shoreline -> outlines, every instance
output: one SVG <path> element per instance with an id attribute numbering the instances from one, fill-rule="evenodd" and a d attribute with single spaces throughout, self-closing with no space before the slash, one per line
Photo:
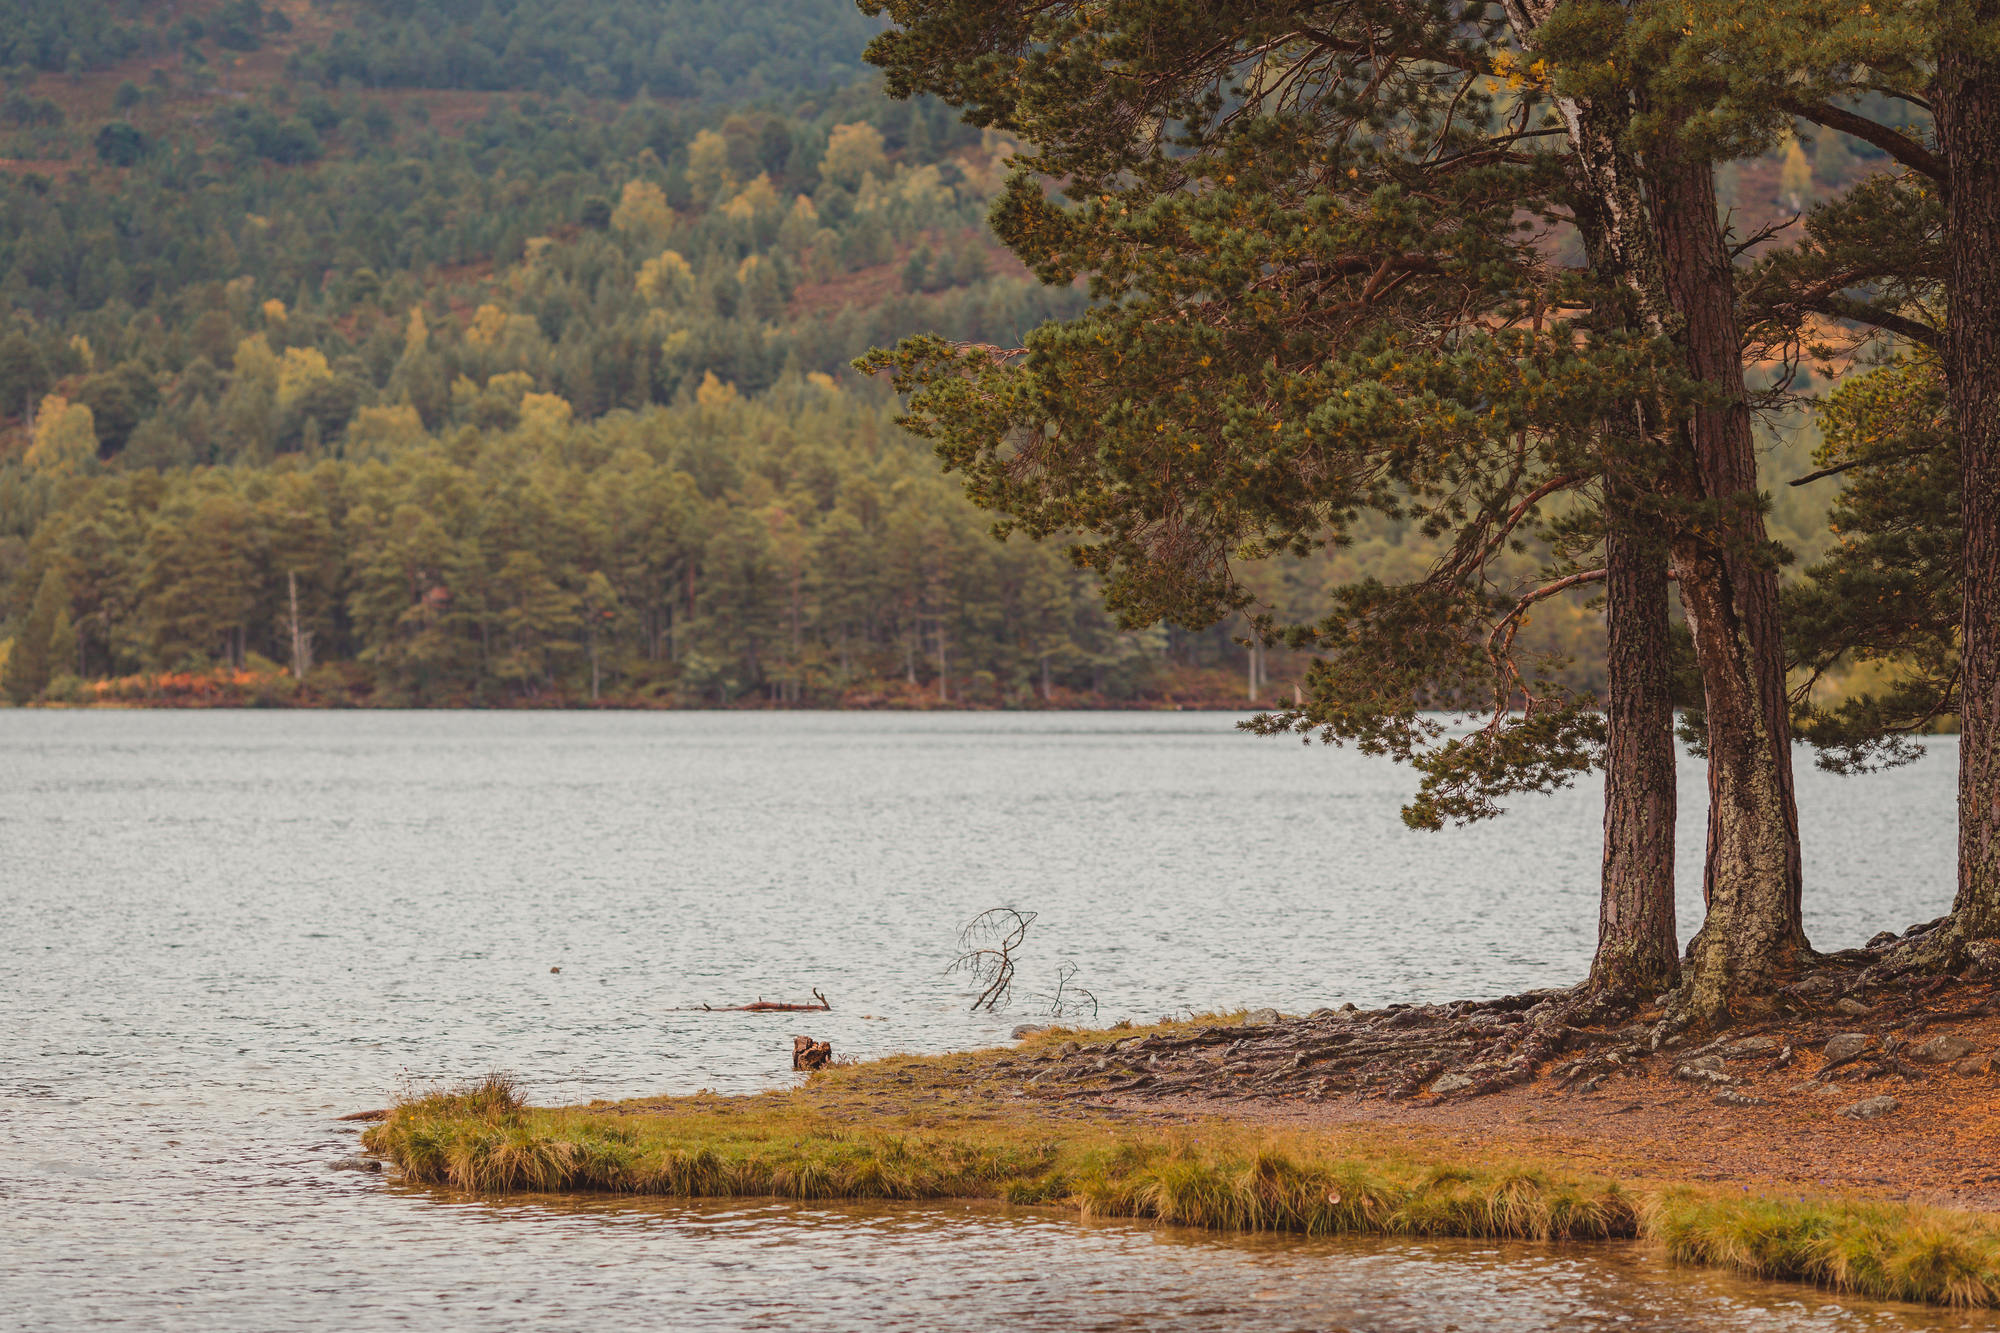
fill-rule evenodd
<path id="1" fill-rule="evenodd" d="M 435 709 L 458 711 L 676 711 L 769 712 L 800 711 L 986 712 L 1165 711 L 1202 710 L 1249 712 L 1283 703 L 1288 691 L 1273 683 L 1262 702 L 1249 701 L 1235 672 L 1210 668 L 1179 668 L 1163 671 L 1136 694 L 1122 699 L 1060 686 L 1048 698 L 961 683 L 950 698 L 939 699 L 936 684 L 915 685 L 901 680 L 872 679 L 838 687 L 813 688 L 797 701 L 782 701 L 754 691 L 723 701 L 661 682 L 615 690 L 595 699 L 555 686 L 519 695 L 452 693 L 428 703 L 416 703 L 378 684 L 350 664 L 318 668 L 301 683 L 283 668 L 249 670 L 220 667 L 205 671 L 169 672 L 84 680 L 68 676 L 31 702 L 12 704 L 0 696 L 0 707 L 79 708 L 382 710 Z"/>
<path id="2" fill-rule="evenodd" d="M 1832 1099 L 1779 1103 L 1747 1078 L 1741 1106 L 1714 1103 L 1712 1089 L 1648 1069 L 1590 1097 L 1559 1093 L 1543 1081 L 1468 1101 L 1342 1097 L 1231 1104 L 1195 1097 L 1143 1100 L 1128 1094 L 1055 1094 L 1038 1080 L 1058 1063 L 1216 1024 L 1200 1021 L 1151 1028 L 1042 1032 L 1014 1047 L 833 1066 L 792 1089 L 751 1095 L 666 1097 L 540 1109 L 525 1106 L 505 1079 L 401 1102 L 363 1136 L 409 1180 L 477 1192 L 610 1193 L 815 1200 L 987 1200 L 1224 1230 L 1537 1240 L 1641 1239 L 1673 1259 L 1874 1298 L 1979 1307 L 2000 1306 L 2000 1172 L 1968 1181 L 1961 1162 L 1994 1163 L 2000 1128 L 1989 1124 L 1990 1077 L 1902 1094 L 1911 1105 L 1877 1120 L 1842 1118 Z M 1773 1072 L 1794 1080 L 1812 1064 Z"/>

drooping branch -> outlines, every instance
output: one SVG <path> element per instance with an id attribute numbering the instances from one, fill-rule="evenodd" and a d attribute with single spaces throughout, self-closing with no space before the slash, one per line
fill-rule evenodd
<path id="1" fill-rule="evenodd" d="M 1919 456 L 1919 451 L 1910 450 L 1888 455 L 1873 455 L 1855 458 L 1805 474 L 1788 482 L 1788 486 L 1797 487 L 1844 473 L 1854 468 L 1864 466 L 1883 466 Z"/>
<path id="2" fill-rule="evenodd" d="M 1576 587 L 1605 580 L 1607 576 L 1606 567 L 1578 572 L 1553 581 L 1527 593 L 1494 625 L 1486 640 L 1486 653 L 1498 669 L 1517 631 L 1521 619 L 1536 603 Z"/>
<path id="3" fill-rule="evenodd" d="M 1462 577 L 1469 571 L 1482 567 L 1541 500 L 1586 479 L 1574 474 L 1563 474 L 1550 479 L 1533 489 L 1509 510 L 1489 532 L 1479 527 L 1470 527 L 1450 556 L 1440 562 L 1431 577 L 1433 581 L 1447 581 Z"/>
<path id="4" fill-rule="evenodd" d="M 1864 324 L 1869 324 L 1919 343 L 1934 350 L 1942 350 L 1943 334 L 1932 326 L 1872 303 L 1831 295 L 1810 304 L 1799 302 L 1803 308 Z"/>
<path id="5" fill-rule="evenodd" d="M 1948 175 L 1945 162 L 1923 144 L 1881 123 L 1847 110 L 1823 103 L 1810 104 L 1782 103 L 1784 109 L 1801 118 L 1862 140 L 1881 149 L 1903 165 L 1928 177 L 1943 189 L 1948 189 Z"/>

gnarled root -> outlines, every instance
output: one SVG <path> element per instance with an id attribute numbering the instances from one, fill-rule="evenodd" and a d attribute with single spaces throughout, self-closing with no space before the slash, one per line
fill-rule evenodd
<path id="1" fill-rule="evenodd" d="M 2000 1015 L 2000 941 L 1959 939 L 1947 918 L 1874 939 L 1864 948 L 1810 956 L 1775 992 L 1732 1014 L 1703 1018 L 1674 996 L 1656 998 L 1608 988 L 1535 991 L 1491 1000 L 1389 1007 L 1376 1011 L 1330 1010 L 1256 1026 L 1217 1026 L 1179 1033 L 1150 1033 L 1040 1056 L 1030 1089 L 1053 1097 L 1207 1098 L 1221 1100 L 1292 1098 L 1315 1100 L 1341 1094 L 1457 1100 L 1498 1092 L 1547 1076 L 1562 1091 L 1587 1094 L 1651 1057 L 1669 1055 L 1677 1066 L 1760 1034 L 1773 1034 L 1778 1066 L 1789 1064 L 1795 1051 L 1859 1024 L 1879 1031 L 1895 1025 L 1902 1036 L 1857 1058 L 1867 1077 L 1915 1076 L 1898 1045 L 1930 1023 L 1957 1017 Z M 1941 1012 L 1932 1004 L 1944 990 L 1964 982 L 1980 982 L 1963 1011 Z M 1712 1037 L 1705 1045 L 1691 1045 L 1696 1034 Z"/>
<path id="2" fill-rule="evenodd" d="M 1214 1027 L 1183 1034 L 1153 1034 L 1066 1053 L 1034 1080 L 1049 1095 L 1076 1097 L 1125 1092 L 1149 1098 L 1179 1095 L 1234 1099 L 1297 1096 L 1320 1098 L 1336 1092 L 1358 1092 L 1397 1098 L 1429 1092 L 1452 1096 L 1474 1096 L 1527 1081 L 1551 1060 L 1581 1045 L 1599 1045 L 1605 1034 L 1590 1029 L 1631 1015 L 1635 1000 L 1585 991 L 1541 991 L 1492 1000 L 1441 1005 L 1398 1005 L 1372 1012 L 1322 1010 L 1308 1017 L 1253 1027 Z M 1572 1083 L 1589 1075 L 1595 1065 L 1565 1075 Z M 1616 1044 L 1621 1051 L 1638 1040 L 1629 1032 Z"/>

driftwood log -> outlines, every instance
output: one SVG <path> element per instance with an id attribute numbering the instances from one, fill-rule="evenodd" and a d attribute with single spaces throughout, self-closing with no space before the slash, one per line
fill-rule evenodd
<path id="1" fill-rule="evenodd" d="M 810 1003 L 771 1002 L 759 998 L 756 1002 L 735 1006 L 713 1006 L 706 1004 L 700 1005 L 700 1010 L 706 1012 L 822 1012 L 831 1010 L 830 1002 L 815 988 L 812 992 L 816 1002 Z"/>
<path id="2" fill-rule="evenodd" d="M 824 1067 L 832 1060 L 832 1049 L 829 1042 L 817 1041 L 806 1035 L 794 1036 L 792 1066 L 795 1071 L 814 1071 Z"/>

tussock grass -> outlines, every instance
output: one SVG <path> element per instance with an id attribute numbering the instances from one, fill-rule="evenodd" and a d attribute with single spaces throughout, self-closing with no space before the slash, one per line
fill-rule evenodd
<path id="1" fill-rule="evenodd" d="M 1221 1120 L 1197 1126 L 1118 1122 L 1073 1109 L 1059 1114 L 986 1081 L 974 1055 L 884 1061 L 818 1074 L 806 1089 L 747 1097 L 703 1096 L 576 1108 L 532 1109 L 504 1077 L 407 1098 L 363 1137 L 413 1180 L 478 1192 L 601 1191 L 686 1197 L 762 1196 L 805 1200 L 989 1199 L 1076 1208 L 1087 1214 L 1229 1230 L 1573 1241 L 1637 1237 L 1654 1241 L 1675 1261 L 1721 1267 L 1756 1277 L 1801 1280 L 1851 1294 L 1970 1307 L 2000 1306 L 2000 1227 L 1972 1214 L 1856 1200 L 1752 1198 L 1681 1185 L 1646 1186 L 1526 1162 L 1440 1162 L 1412 1151 L 1343 1142 L 1336 1134 L 1277 1134 Z"/>
<path id="2" fill-rule="evenodd" d="M 1669 1256 L 1678 1261 L 1719 1266 L 1758 1276 L 1802 1280 L 1841 1291 L 1885 1298 L 1982 1308 L 2000 1305 L 2000 1235 L 1987 1219 L 1947 1210 L 1836 1199 L 1738 1200 L 1673 1189 L 1645 1199 L 1642 1208 L 1643 1232 L 1661 1242 Z"/>

